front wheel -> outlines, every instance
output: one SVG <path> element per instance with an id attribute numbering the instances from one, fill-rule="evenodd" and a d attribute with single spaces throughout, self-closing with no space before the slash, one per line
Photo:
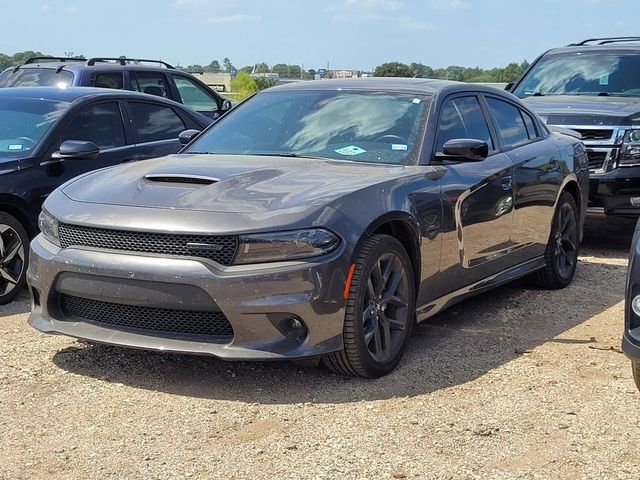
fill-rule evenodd
<path id="1" fill-rule="evenodd" d="M 562 192 L 555 213 L 550 237 L 545 253 L 546 264 L 544 268 L 533 274 L 532 279 L 537 286 L 548 289 L 561 289 L 570 284 L 575 274 L 578 261 L 579 243 L 578 227 L 579 223 L 578 208 L 572 195 L 567 192 Z"/>
<path id="2" fill-rule="evenodd" d="M 331 354 L 323 359 L 325 365 L 331 370 L 344 375 L 376 378 L 390 373 L 398 364 L 403 354 L 414 323 L 415 309 L 415 286 L 412 265 L 407 253 L 399 241 L 389 235 L 374 235 L 365 241 L 357 256 L 347 299 L 343 335 L 344 346 L 342 351 Z"/>

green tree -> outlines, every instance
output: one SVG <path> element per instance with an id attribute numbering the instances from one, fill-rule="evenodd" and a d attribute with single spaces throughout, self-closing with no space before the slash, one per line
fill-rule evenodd
<path id="1" fill-rule="evenodd" d="M 271 69 L 272 74 L 273 73 L 277 73 L 280 77 L 287 78 L 288 78 L 289 74 L 288 66 L 283 63 L 279 63 L 274 65 Z"/>
<path id="2" fill-rule="evenodd" d="M 205 71 L 213 73 L 219 73 L 223 70 L 222 69 L 218 61 L 219 60 L 213 60 L 206 68 L 205 66 Z"/>
<path id="3" fill-rule="evenodd" d="M 240 71 L 236 77 L 231 81 L 231 88 L 233 93 L 236 94 L 238 100 L 243 100 L 248 97 L 255 93 L 258 89 L 257 85 L 254 79 L 250 75 L 243 71 Z"/>
<path id="4" fill-rule="evenodd" d="M 390 63 L 385 63 L 377 67 L 374 72 L 374 76 L 379 77 L 412 77 L 415 75 L 411 67 L 405 64 L 398 62 L 388 62 Z"/>
<path id="5" fill-rule="evenodd" d="M 232 63 L 228 57 L 225 57 L 223 60 L 223 67 L 225 72 L 230 73 L 232 72 L 230 71 L 236 70 Z"/>
<path id="6" fill-rule="evenodd" d="M 302 74 L 302 70 L 300 66 L 298 65 L 288 65 L 288 68 L 289 78 L 297 78 L 297 79 L 301 78 Z"/>
<path id="7" fill-rule="evenodd" d="M 240 71 L 250 74 L 253 72 L 254 66 L 252 65 L 248 66 L 245 66 L 240 69 Z"/>
<path id="8" fill-rule="evenodd" d="M 276 83 L 275 79 L 271 78 L 260 77 L 256 77 L 252 79 L 256 85 L 257 91 L 259 91 L 272 87 L 276 85 Z"/>
<path id="9" fill-rule="evenodd" d="M 266 63 L 260 63 L 255 65 L 255 73 L 270 73 L 271 71 L 269 67 Z"/>

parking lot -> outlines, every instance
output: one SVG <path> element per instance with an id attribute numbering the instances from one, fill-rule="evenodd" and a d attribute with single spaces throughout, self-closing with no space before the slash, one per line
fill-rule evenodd
<path id="1" fill-rule="evenodd" d="M 17 303 L 2 308 L 0 359 L 0 478 L 392 478 L 630 478 L 637 474 L 636 447 L 640 438 L 637 414 L 638 395 L 631 378 L 629 363 L 619 349 L 622 328 L 625 269 L 633 225 L 628 223 L 590 222 L 575 282 L 563 291 L 532 290 L 523 285 L 506 286 L 451 309 L 418 328 L 400 367 L 390 375 L 374 381 L 343 378 L 324 371 L 283 363 L 225 363 L 212 358 L 165 355 L 78 343 L 68 338 L 41 335 L 26 325 L 29 302 L 26 292 Z"/>

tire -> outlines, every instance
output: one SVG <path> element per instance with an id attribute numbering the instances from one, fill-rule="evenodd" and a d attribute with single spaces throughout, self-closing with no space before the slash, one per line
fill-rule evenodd
<path id="1" fill-rule="evenodd" d="M 632 371 L 633 379 L 638 390 L 640 391 L 640 363 L 633 361 L 632 362 Z"/>
<path id="2" fill-rule="evenodd" d="M 14 216 L 0 211 L 0 304 L 6 304 L 11 302 L 17 297 L 24 287 L 26 283 L 26 271 L 28 263 L 29 245 L 29 238 L 22 224 Z"/>
<path id="3" fill-rule="evenodd" d="M 579 247 L 578 225 L 579 221 L 578 207 L 572 195 L 567 192 L 562 192 L 554 216 L 552 229 L 545 253 L 546 264 L 544 268 L 533 274 L 532 279 L 536 286 L 547 289 L 562 289 L 569 285 L 574 277 L 578 261 Z"/>
<path id="4" fill-rule="evenodd" d="M 357 255 L 346 304 L 343 332 L 343 350 L 324 357 L 323 362 L 327 368 L 341 375 L 374 378 L 383 376 L 394 370 L 402 357 L 415 321 L 415 285 L 412 265 L 408 255 L 401 243 L 393 237 L 386 235 L 374 235 L 365 241 Z"/>

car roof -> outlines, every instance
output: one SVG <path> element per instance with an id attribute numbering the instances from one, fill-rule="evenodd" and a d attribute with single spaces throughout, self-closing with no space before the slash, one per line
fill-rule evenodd
<path id="1" fill-rule="evenodd" d="M 405 93 L 417 93 L 431 95 L 438 93 L 443 93 L 471 91 L 478 91 L 490 93 L 505 92 L 494 87 L 478 84 L 432 79 L 393 77 L 368 77 L 370 78 L 337 79 L 293 82 L 269 88 L 267 92 L 282 91 L 339 90 L 360 90 L 365 91 L 369 90 Z"/>
<path id="2" fill-rule="evenodd" d="M 89 98 L 127 98 L 159 102 L 179 106 L 184 109 L 184 105 L 162 97 L 127 90 L 90 87 L 72 87 L 64 88 L 63 87 L 14 87 L 0 88 L 0 98 L 36 98 L 56 101 L 69 102 L 73 102 L 80 99 Z"/>
<path id="3" fill-rule="evenodd" d="M 176 73 L 181 72 L 176 69 L 170 69 L 163 67 L 152 65 L 144 65 L 130 64 L 122 65 L 118 63 L 113 63 L 101 62 L 94 65 L 87 65 L 86 62 L 66 62 L 46 61 L 46 62 L 26 64 L 11 68 L 20 70 L 37 69 L 59 69 L 73 71 L 78 71 L 86 69 L 93 70 L 115 70 L 119 71 L 130 70 L 155 71 L 164 72 L 170 71 Z"/>
<path id="4" fill-rule="evenodd" d="M 626 44 L 622 45 L 607 44 L 603 45 L 571 45 L 563 47 L 554 48 L 546 52 L 555 54 L 583 52 L 596 53 L 618 52 L 640 53 L 640 44 Z"/>

